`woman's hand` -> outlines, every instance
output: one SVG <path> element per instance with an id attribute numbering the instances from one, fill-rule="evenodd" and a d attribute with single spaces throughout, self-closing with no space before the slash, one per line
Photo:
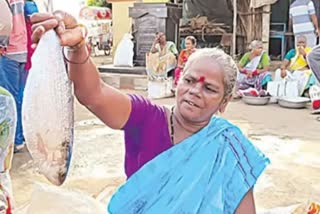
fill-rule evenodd
<path id="1" fill-rule="evenodd" d="M 74 63 L 69 63 L 69 75 L 74 84 L 74 91 L 77 98 L 82 105 L 84 105 L 108 126 L 114 129 L 122 129 L 128 120 L 131 110 L 131 101 L 128 95 L 124 94 L 117 90 L 107 85 L 100 79 L 100 75 L 94 63 L 90 59 L 83 63 L 76 64 Z M 33 31 L 32 40 L 34 44 L 37 44 L 44 33 L 49 30 L 54 29 L 59 37 L 62 46 L 77 46 L 83 42 L 86 35 L 85 28 L 79 26 L 75 18 L 69 14 L 61 11 L 57 11 L 52 14 L 36 14 L 31 17 L 31 20 L 33 24 Z M 71 60 L 76 61 L 80 60 L 80 62 L 89 55 L 87 48 L 80 46 L 81 48 L 77 49 L 77 51 L 70 51 L 69 56 Z"/>
<path id="2" fill-rule="evenodd" d="M 300 46 L 299 45 L 298 51 L 299 49 L 299 54 L 303 56 L 306 56 L 306 53 L 304 48 Z"/>
<path id="3" fill-rule="evenodd" d="M 75 18 L 71 15 L 65 12 L 61 11 L 57 11 L 52 14 L 44 13 L 38 13 L 31 16 L 31 22 L 33 23 L 32 30 L 33 31 L 32 36 L 32 41 L 35 47 L 45 32 L 54 29 L 59 37 L 60 38 L 60 42 L 62 46 L 68 46 L 72 47 L 77 45 L 84 41 L 86 35 L 86 31 L 83 27 L 79 26 Z"/>
<path id="4" fill-rule="evenodd" d="M 285 68 L 281 68 L 281 78 L 285 78 L 287 76 L 287 72 Z"/>
<path id="5" fill-rule="evenodd" d="M 155 44 L 159 43 L 160 37 L 159 35 L 156 35 L 154 40 L 153 43 L 154 44 Z"/>
<path id="6" fill-rule="evenodd" d="M 5 51 L 6 50 L 2 47 L 0 47 L 0 56 L 4 55 Z"/>

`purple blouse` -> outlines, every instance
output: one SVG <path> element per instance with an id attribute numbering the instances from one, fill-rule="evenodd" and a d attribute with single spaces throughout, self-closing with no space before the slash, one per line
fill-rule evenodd
<path id="1" fill-rule="evenodd" d="M 138 95 L 130 95 L 132 107 L 131 113 L 128 120 L 123 129 L 125 137 L 125 172 L 128 178 L 138 170 L 146 163 L 164 151 L 172 147 L 168 126 L 165 108 L 153 103 L 148 99 Z"/>

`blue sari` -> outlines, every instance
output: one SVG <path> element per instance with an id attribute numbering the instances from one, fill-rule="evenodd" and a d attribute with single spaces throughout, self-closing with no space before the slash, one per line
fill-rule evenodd
<path id="1" fill-rule="evenodd" d="M 217 117 L 213 117 L 208 125 L 198 132 L 177 145 L 162 153 L 146 164 L 139 170 L 129 178 L 127 182 L 122 186 L 118 190 L 113 196 L 108 207 L 108 212 L 112 214 L 175 214 L 181 213 L 196 214 L 228 214 L 234 213 L 245 194 L 253 187 L 257 179 L 265 168 L 269 161 L 242 133 L 238 128 L 224 119 Z"/>

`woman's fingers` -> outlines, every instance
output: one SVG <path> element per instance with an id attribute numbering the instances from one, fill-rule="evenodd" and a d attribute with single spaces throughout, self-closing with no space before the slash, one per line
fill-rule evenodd
<path id="1" fill-rule="evenodd" d="M 60 38 L 62 46 L 73 46 L 79 44 L 85 37 L 85 31 L 82 27 L 78 26 L 76 19 L 71 15 L 65 12 L 61 11 L 56 11 L 53 15 L 49 14 L 41 13 L 31 16 L 31 20 L 33 24 L 32 28 L 33 32 L 32 37 L 33 47 L 35 47 L 38 42 L 45 32 L 54 28 Z"/>
<path id="2" fill-rule="evenodd" d="M 51 14 L 45 13 L 36 13 L 32 15 L 30 19 L 32 23 L 36 23 L 44 21 L 50 19 L 54 18 L 55 17 Z"/>
<path id="3" fill-rule="evenodd" d="M 47 31 L 53 29 L 58 26 L 58 21 L 55 19 L 50 19 L 45 21 L 44 21 L 33 25 L 32 28 L 33 33 L 32 34 L 32 42 L 34 43 L 38 43 L 43 34 Z"/>
<path id="4" fill-rule="evenodd" d="M 59 11 L 55 11 L 54 14 L 58 21 L 62 21 L 64 24 L 66 29 L 71 29 L 76 27 L 77 25 L 77 20 L 71 15 L 63 11 L 57 10 Z"/>
<path id="5" fill-rule="evenodd" d="M 40 26 L 42 26 L 45 30 L 46 31 L 56 28 L 58 25 L 58 20 L 54 18 L 51 18 L 53 19 L 49 19 L 41 22 L 36 23 L 32 25 L 32 31 L 33 31 Z"/>
<path id="6" fill-rule="evenodd" d="M 32 36 L 32 40 L 33 44 L 32 47 L 35 48 L 37 43 L 38 43 L 43 34 L 47 31 L 54 28 L 58 25 L 58 21 L 55 19 L 54 15 L 46 13 L 37 13 L 33 15 L 32 15 L 30 19 L 33 24 L 32 27 L 32 32 L 33 30 Z"/>
<path id="7" fill-rule="evenodd" d="M 63 21 L 62 20 L 58 20 L 58 25 L 55 30 L 56 30 L 56 31 L 58 35 L 62 35 L 65 31 L 66 27 L 65 29 L 65 25 Z"/>
<path id="8" fill-rule="evenodd" d="M 64 46 L 74 46 L 80 43 L 85 37 L 85 33 L 84 35 L 82 27 L 77 27 L 75 28 L 66 30 L 63 34 L 60 35 L 61 45 Z"/>
<path id="9" fill-rule="evenodd" d="M 37 44 L 42 36 L 45 32 L 45 28 L 43 26 L 39 26 L 33 31 L 32 36 L 32 42 L 33 44 Z M 36 45 L 33 45 L 34 49 Z"/>

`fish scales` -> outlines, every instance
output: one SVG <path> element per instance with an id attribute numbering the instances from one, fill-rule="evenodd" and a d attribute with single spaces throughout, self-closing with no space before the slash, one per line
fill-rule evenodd
<path id="1" fill-rule="evenodd" d="M 42 37 L 36 49 L 32 58 L 32 67 L 29 73 L 25 89 L 22 111 L 22 119 L 26 144 L 29 151 L 36 165 L 41 173 L 51 182 L 56 185 L 61 185 L 65 180 L 71 159 L 73 142 L 74 116 L 72 86 L 68 76 L 62 52 L 62 47 L 60 46 L 59 39 L 55 32 L 51 30 Z"/>

